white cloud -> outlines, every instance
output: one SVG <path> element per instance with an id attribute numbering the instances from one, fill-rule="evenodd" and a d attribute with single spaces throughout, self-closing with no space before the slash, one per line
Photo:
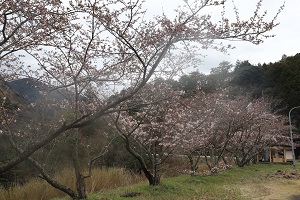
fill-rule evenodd
<path id="1" fill-rule="evenodd" d="M 221 61 L 225 60 L 234 63 L 238 60 L 249 60 L 249 62 L 253 64 L 275 62 L 281 59 L 283 54 L 290 56 L 300 53 L 299 47 L 300 43 L 299 32 L 300 34 L 300 26 L 299 22 L 300 16 L 300 0 L 290 0 L 285 2 L 285 7 L 278 17 L 279 26 L 276 27 L 269 33 L 277 35 L 273 38 L 269 38 L 259 45 L 255 45 L 248 42 L 230 42 L 237 48 L 229 51 L 229 55 L 225 55 L 221 53 L 213 51 L 200 52 L 208 56 L 204 59 L 204 63 L 199 67 L 199 71 L 206 73 L 209 73 L 211 67 L 216 67 Z M 184 0 L 146 0 L 146 6 L 148 11 L 154 14 L 158 14 L 163 11 L 171 16 L 172 16 L 173 10 L 179 5 L 184 5 Z M 258 0 L 235 0 L 236 7 L 237 7 L 242 18 L 249 18 L 253 13 Z M 261 12 L 267 10 L 267 19 L 271 19 L 277 12 L 279 8 L 284 2 L 284 0 L 264 0 L 262 5 Z M 231 7 L 226 11 L 228 16 L 232 16 L 233 11 Z M 213 15 L 215 14 L 212 9 L 210 13 Z"/>

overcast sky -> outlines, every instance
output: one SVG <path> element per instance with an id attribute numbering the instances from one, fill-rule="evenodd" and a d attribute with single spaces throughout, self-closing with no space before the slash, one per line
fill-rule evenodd
<path id="1" fill-rule="evenodd" d="M 209 73 L 211 67 L 217 67 L 220 62 L 224 60 L 229 61 L 234 64 L 238 60 L 249 60 L 249 62 L 253 64 L 275 62 L 281 59 L 282 55 L 292 56 L 300 52 L 300 0 L 286 0 L 284 9 L 279 16 L 277 21 L 281 23 L 269 33 L 277 36 L 265 40 L 263 44 L 257 45 L 247 42 L 243 42 L 239 41 L 231 42 L 236 48 L 229 51 L 229 55 L 225 55 L 221 53 L 213 51 L 204 51 L 201 53 L 207 55 L 203 64 L 197 69 L 205 74 Z M 171 16 L 175 16 L 173 10 L 179 5 L 184 5 L 184 0 L 146 0 L 146 7 L 149 13 L 158 14 L 162 12 L 162 11 Z M 235 3 L 241 15 L 241 19 L 247 19 L 253 14 L 257 0 L 235 0 Z M 268 16 L 270 18 L 274 16 L 279 8 L 284 2 L 284 0 L 263 0 L 262 11 L 267 10 Z M 219 15 L 220 11 L 211 9 L 212 10 L 206 10 L 210 15 Z M 229 16 L 233 9 L 229 6 L 227 12 Z M 227 1 L 231 3 L 231 0 Z"/>

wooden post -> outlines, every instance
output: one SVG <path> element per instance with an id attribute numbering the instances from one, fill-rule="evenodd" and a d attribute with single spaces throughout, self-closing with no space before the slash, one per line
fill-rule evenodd
<path id="1" fill-rule="evenodd" d="M 269 148 L 269 162 L 272 162 L 272 157 L 271 148 Z"/>
<path id="2" fill-rule="evenodd" d="M 284 150 L 283 154 L 284 152 L 283 158 L 283 162 L 287 162 L 286 157 L 286 147 L 284 145 L 283 150 Z"/>

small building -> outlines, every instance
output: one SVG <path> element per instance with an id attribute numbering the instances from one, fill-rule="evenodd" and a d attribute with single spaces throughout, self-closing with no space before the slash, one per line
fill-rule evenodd
<path id="1" fill-rule="evenodd" d="M 292 156 L 292 148 L 289 146 L 274 146 L 272 147 L 268 147 L 263 150 L 259 155 L 258 153 L 257 160 L 260 162 L 273 162 L 277 163 L 282 162 L 288 162 L 292 161 L 293 157 Z"/>

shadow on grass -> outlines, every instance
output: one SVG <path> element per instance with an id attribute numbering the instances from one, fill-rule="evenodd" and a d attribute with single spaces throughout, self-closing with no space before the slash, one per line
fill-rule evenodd
<path id="1" fill-rule="evenodd" d="M 289 200 L 300 200 L 300 195 L 294 195 L 292 196 L 291 196 Z"/>

